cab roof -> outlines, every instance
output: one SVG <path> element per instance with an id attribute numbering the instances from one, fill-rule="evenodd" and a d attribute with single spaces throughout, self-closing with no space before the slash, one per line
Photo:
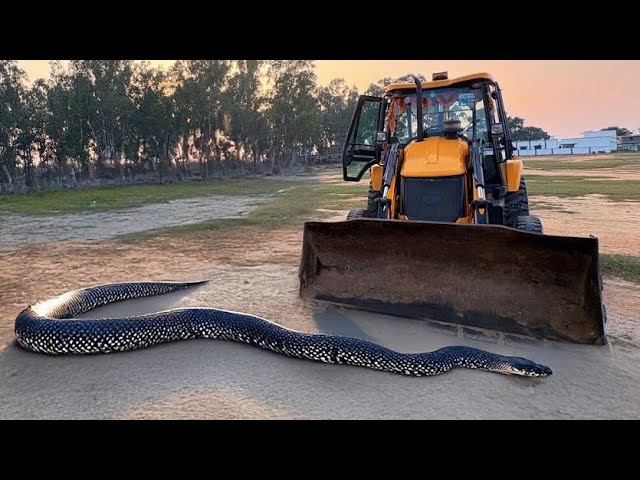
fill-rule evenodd
<path id="1" fill-rule="evenodd" d="M 422 83 L 422 89 L 430 89 L 446 87 L 475 80 L 484 80 L 495 81 L 492 75 L 488 73 L 477 73 L 445 80 L 440 80 Z M 385 92 L 388 93 L 399 90 L 415 90 L 417 86 L 413 83 L 396 83 L 385 86 Z"/>

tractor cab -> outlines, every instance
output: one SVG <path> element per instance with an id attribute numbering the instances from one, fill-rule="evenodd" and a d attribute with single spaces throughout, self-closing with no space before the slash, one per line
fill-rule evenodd
<path id="1" fill-rule="evenodd" d="M 354 113 L 343 152 L 343 176 L 346 181 L 358 181 L 371 168 L 372 189 L 379 192 L 389 207 L 375 215 L 393 218 L 444 221 L 468 223 L 493 223 L 504 224 L 503 199 L 507 192 L 518 189 L 522 164 L 512 159 L 507 121 L 499 86 L 488 73 L 480 73 L 448 80 L 447 72 L 434 74 L 432 82 L 399 83 L 387 85 L 384 97 L 361 96 Z M 389 177 L 387 182 L 396 197 L 388 198 L 389 190 L 385 191 L 385 174 Z M 400 182 L 393 182 L 392 174 L 400 174 Z M 393 172 L 389 171 L 389 160 L 394 161 Z M 390 158 L 389 153 L 397 150 L 397 158 Z M 425 205 L 424 198 L 433 201 L 433 205 Z"/>

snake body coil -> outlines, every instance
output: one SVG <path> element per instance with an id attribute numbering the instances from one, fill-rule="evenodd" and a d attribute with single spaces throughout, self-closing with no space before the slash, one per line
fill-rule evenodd
<path id="1" fill-rule="evenodd" d="M 129 299 L 163 294 L 201 284 L 206 282 L 178 283 L 135 282 L 102 285 L 69 292 L 54 298 L 28 307 L 19 314 L 15 323 L 15 332 L 19 345 L 32 351 L 50 354 L 76 354 L 107 353 L 137 349 L 167 342 L 197 338 L 223 339 L 246 343 L 291 357 L 331 363 L 361 366 L 384 371 L 415 376 L 429 376 L 438 375 L 457 367 L 486 370 L 498 373 L 537 377 L 547 376 L 552 373 L 550 368 L 519 357 L 504 356 L 464 346 L 453 346 L 426 353 L 400 353 L 361 339 L 318 334 L 308 334 L 288 329 L 262 318 L 252 315 L 212 308 L 182 308 L 144 315 L 105 319 L 72 319 L 78 315 L 107 304 Z"/>

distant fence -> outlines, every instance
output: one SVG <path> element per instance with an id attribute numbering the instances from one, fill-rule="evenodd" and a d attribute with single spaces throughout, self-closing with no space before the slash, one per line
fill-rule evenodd
<path id="1" fill-rule="evenodd" d="M 587 154 L 608 153 L 612 152 L 601 148 L 595 147 L 573 147 L 571 148 L 563 148 L 541 149 L 522 149 L 516 151 L 517 155 L 522 157 L 527 156 L 537 156 L 560 155 Z"/>
<path id="2" fill-rule="evenodd" d="M 297 155 L 295 160 L 297 163 L 313 165 L 324 164 L 330 164 L 341 163 L 342 159 L 342 153 L 330 153 L 332 154 L 320 155 L 310 155 L 306 156 Z"/>
<path id="3" fill-rule="evenodd" d="M 321 153 L 316 151 L 312 154 L 310 149 L 297 151 L 292 152 L 291 161 L 293 164 L 308 165 L 330 165 L 337 164 L 342 162 L 342 155 L 343 153 L 342 142 L 340 142 L 328 148 L 323 148 Z"/>
<path id="4" fill-rule="evenodd" d="M 4 165 L 0 172 L 0 194 L 44 190 L 146 184 L 153 184 L 172 183 L 184 181 L 200 181 L 208 178 L 239 177 L 248 175 L 297 174 L 317 165 L 337 166 L 341 163 L 342 153 L 331 152 L 321 155 L 300 155 L 294 153 L 284 165 L 280 165 L 276 173 L 273 163 L 268 160 L 257 162 L 243 162 L 227 160 L 221 163 L 222 169 L 209 172 L 206 176 L 201 174 L 200 168 L 204 166 L 194 162 L 178 166 L 173 165 L 167 168 L 163 175 L 153 171 L 139 172 L 132 168 L 125 166 L 116 171 L 105 172 L 106 175 L 83 176 L 77 170 L 65 168 L 62 172 L 55 172 L 35 166 L 31 178 L 32 184 L 29 188 L 25 184 L 25 177 L 21 172 L 13 176 Z"/>

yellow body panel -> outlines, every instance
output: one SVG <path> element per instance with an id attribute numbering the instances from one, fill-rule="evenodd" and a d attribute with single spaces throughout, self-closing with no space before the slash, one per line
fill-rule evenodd
<path id="1" fill-rule="evenodd" d="M 441 137 L 430 137 L 421 142 L 413 142 L 405 147 L 401 173 L 402 177 L 441 177 L 465 174 L 466 170 L 466 164 L 468 153 L 468 143 L 460 139 L 448 139 Z"/>
<path id="2" fill-rule="evenodd" d="M 454 86 L 456 84 L 466 82 L 473 80 L 487 80 L 494 81 L 493 77 L 488 73 L 477 73 L 451 79 L 427 82 L 422 82 L 422 89 L 430 89 Z M 387 93 L 397 90 L 417 89 L 415 83 L 398 83 L 394 84 L 391 84 L 385 87 L 386 94 Z"/>
<path id="3" fill-rule="evenodd" d="M 397 218 L 399 207 L 399 203 L 396 198 L 397 197 L 396 178 L 397 178 L 394 174 L 394 179 L 391 184 L 387 193 L 387 197 L 391 202 L 390 211 L 391 209 L 391 218 Z M 402 157 L 398 160 L 402 161 Z"/>
<path id="4" fill-rule="evenodd" d="M 374 165 L 371 169 L 371 186 L 373 190 L 377 191 L 381 191 L 382 189 L 383 176 L 384 170 L 383 166 L 379 165 Z"/>
<path id="5" fill-rule="evenodd" d="M 505 162 L 506 178 L 507 186 L 509 192 L 515 192 L 519 190 L 521 176 L 523 168 L 523 164 L 521 160 L 517 159 L 512 159 Z"/>

